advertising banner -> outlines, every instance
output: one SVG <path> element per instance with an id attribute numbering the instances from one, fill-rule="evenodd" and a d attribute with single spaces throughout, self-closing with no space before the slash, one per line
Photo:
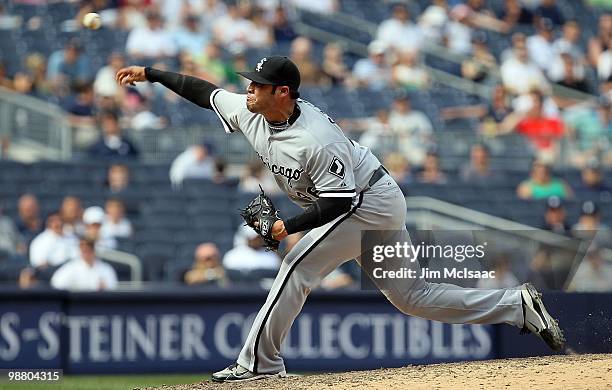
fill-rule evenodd
<path id="1" fill-rule="evenodd" d="M 211 371 L 235 361 L 265 294 L 261 293 L 228 299 L 217 294 L 212 296 L 188 294 L 158 299 L 147 297 L 145 293 L 132 294 L 118 293 L 57 295 L 56 300 L 30 301 L 23 297 L 19 302 L 0 304 L 0 368 L 63 368 L 68 373 L 90 373 Z M 302 313 L 296 320 L 282 350 L 288 369 L 299 371 L 363 369 L 435 362 L 493 358 L 496 354 L 493 327 L 474 325 L 451 325 L 403 315 L 381 297 L 353 300 L 318 296 L 307 303 Z"/>

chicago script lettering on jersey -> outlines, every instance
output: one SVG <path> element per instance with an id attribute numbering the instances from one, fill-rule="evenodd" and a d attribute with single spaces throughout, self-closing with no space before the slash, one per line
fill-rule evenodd
<path id="1" fill-rule="evenodd" d="M 258 155 L 262 162 L 274 175 L 278 175 L 287 178 L 288 183 L 291 187 L 291 181 L 297 181 L 300 179 L 301 175 L 304 171 L 304 169 L 291 168 L 275 164 L 271 164 L 267 161 L 258 153 Z"/>
<path id="2" fill-rule="evenodd" d="M 279 188 L 288 195 L 291 200 L 302 208 L 308 207 L 319 198 L 345 197 L 353 198 L 367 186 L 373 172 L 380 166 L 379 162 L 368 149 L 349 139 L 332 119 L 314 105 L 302 99 L 295 100 L 300 112 L 298 119 L 288 128 L 282 131 L 272 131 L 263 115 L 250 112 L 246 106 L 246 95 L 236 94 L 220 89 L 211 96 L 211 102 L 226 131 L 242 133 L 256 152 L 262 162 L 272 174 Z M 267 66 L 269 62 L 264 62 L 262 69 Z"/>

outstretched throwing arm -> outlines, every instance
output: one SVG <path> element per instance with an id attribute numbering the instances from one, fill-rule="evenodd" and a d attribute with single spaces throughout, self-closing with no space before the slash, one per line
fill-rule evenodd
<path id="1" fill-rule="evenodd" d="M 204 108 L 211 109 L 210 98 L 211 93 L 219 87 L 205 80 L 194 77 L 172 72 L 163 71 L 149 67 L 135 66 L 130 66 L 119 70 L 116 75 L 116 79 L 119 84 L 123 86 L 134 86 L 136 82 L 141 82 L 148 81 L 152 83 L 158 82 L 179 95 L 197 105 Z"/>

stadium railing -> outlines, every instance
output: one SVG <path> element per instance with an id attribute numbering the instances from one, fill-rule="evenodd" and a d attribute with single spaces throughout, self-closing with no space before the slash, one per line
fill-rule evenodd
<path id="1" fill-rule="evenodd" d="M 185 150 L 188 146 L 198 144 L 204 141 L 212 145 L 214 149 L 212 153 L 225 159 L 227 164 L 244 164 L 256 157 L 245 137 L 227 135 L 219 126 L 202 125 L 196 126 L 173 128 L 162 130 L 129 130 L 125 133 L 134 141 L 141 152 L 141 160 L 145 162 L 170 162 L 179 154 Z M 210 115 L 214 115 L 211 111 Z"/>
<path id="2" fill-rule="evenodd" d="M 378 26 L 377 24 L 357 16 L 342 12 L 338 12 L 328 15 L 301 10 L 299 11 L 300 17 L 295 23 L 296 31 L 305 36 L 324 42 L 341 42 L 347 51 L 362 56 L 367 56 L 367 47 L 364 42 L 360 42 L 353 37 L 324 30 L 308 23 L 309 18 L 304 18 L 304 15 L 313 17 L 317 24 L 329 22 L 338 26 L 338 31 L 344 30 L 354 31 L 371 36 L 372 41 L 375 38 Z M 424 68 L 432 75 L 435 80 L 443 84 L 486 98 L 490 97 L 489 86 L 468 80 L 423 63 Z M 429 41 L 424 43 L 421 49 L 424 54 L 458 65 L 470 57 L 466 55 L 451 52 L 445 47 Z M 552 83 L 552 91 L 554 95 L 568 99 L 580 101 L 594 99 L 593 95 Z M 491 71 L 492 81 L 500 82 L 502 78 L 498 68 Z"/>
<path id="3" fill-rule="evenodd" d="M 8 138 L 11 143 L 11 149 L 19 149 L 20 154 L 28 154 L 32 157 L 43 156 L 50 159 L 67 160 L 71 158 L 72 152 L 72 138 L 66 115 L 60 107 L 42 100 L 12 92 L 5 89 L 0 89 L 0 135 Z"/>
<path id="4" fill-rule="evenodd" d="M 467 208 L 432 198 L 419 196 L 413 197 L 408 196 L 406 200 L 407 208 L 407 221 L 414 230 L 447 232 L 451 234 L 463 235 L 472 233 L 473 239 L 478 242 L 485 240 L 490 243 L 494 243 L 495 247 L 486 248 L 496 255 L 512 254 L 512 260 L 521 263 L 517 268 L 526 272 L 530 262 L 539 250 L 544 249 L 556 252 L 556 263 L 552 266 L 564 270 L 563 280 L 559 281 L 558 287 L 566 288 L 591 245 L 591 241 L 572 238 L 534 227 Z M 602 260 L 612 262 L 612 250 L 605 248 L 601 248 Z"/>
<path id="5" fill-rule="evenodd" d="M 53 103 L 0 88 L 0 138 L 7 138 L 10 142 L 9 154 L 22 160 L 33 161 L 38 159 L 67 161 L 80 154 L 85 154 L 85 150 L 73 141 L 75 128 L 71 127 L 66 112 Z M 204 139 L 216 147 L 215 154 L 225 156 L 228 163 L 235 164 L 247 162 L 255 156 L 248 146 L 248 141 L 241 137 L 228 137 L 220 128 L 208 125 L 181 127 L 164 130 L 148 130 L 138 131 L 126 129 L 126 134 L 135 141 L 143 153 L 143 161 L 156 162 L 167 162 L 173 159 L 190 145 L 198 144 Z"/>
<path id="6" fill-rule="evenodd" d="M 129 270 L 129 276 L 130 280 L 125 283 L 126 286 L 133 287 L 139 287 L 143 279 L 143 267 L 140 259 L 133 254 L 121 251 L 109 249 L 103 249 L 96 252 L 101 259 L 108 262 L 122 266 L 126 266 Z"/>

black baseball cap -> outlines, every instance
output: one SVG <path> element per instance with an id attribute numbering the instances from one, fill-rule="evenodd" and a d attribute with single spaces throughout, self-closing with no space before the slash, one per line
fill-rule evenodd
<path id="1" fill-rule="evenodd" d="M 261 84 L 275 85 L 280 86 L 285 85 L 289 87 L 291 91 L 298 91 L 300 85 L 301 79 L 299 70 L 295 64 L 288 58 L 283 56 L 271 56 L 262 58 L 257 64 L 254 71 L 236 72 L 240 75 L 254 82 Z"/>

